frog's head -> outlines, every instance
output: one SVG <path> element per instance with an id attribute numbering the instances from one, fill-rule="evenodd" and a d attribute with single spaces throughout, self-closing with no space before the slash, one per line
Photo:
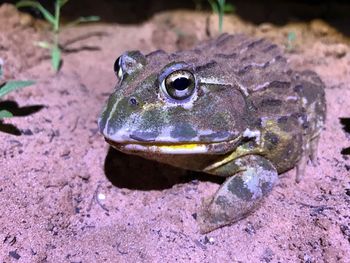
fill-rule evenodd
<path id="1" fill-rule="evenodd" d="M 245 96 L 231 76 L 226 76 L 225 66 L 213 60 L 208 62 L 199 52 L 192 51 L 177 53 L 170 55 L 162 51 L 156 51 L 145 56 L 137 51 L 123 53 L 115 62 L 114 69 L 118 79 L 118 83 L 115 90 L 110 97 L 99 120 L 99 129 L 109 143 L 120 150 L 128 152 L 153 152 L 169 154 L 182 154 L 221 153 L 228 149 L 227 145 L 236 142 L 247 126 L 248 113 Z"/>

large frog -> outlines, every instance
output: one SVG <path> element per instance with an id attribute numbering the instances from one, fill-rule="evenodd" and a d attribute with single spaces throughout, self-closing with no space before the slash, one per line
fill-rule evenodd
<path id="1" fill-rule="evenodd" d="M 314 158 L 319 135 L 325 121 L 325 100 L 324 85 L 316 73 L 309 71 L 295 71 L 290 68 L 280 49 L 275 45 L 263 39 L 255 39 L 242 35 L 233 35 L 223 34 L 219 38 L 201 44 L 190 50 L 168 54 L 163 51 L 157 51 L 144 55 L 138 51 L 126 52 L 116 60 L 114 67 L 118 80 L 117 86 L 108 101 L 99 120 L 99 127 L 107 142 L 120 151 L 190 170 L 199 171 L 227 178 L 214 196 L 204 201 L 198 219 L 201 232 L 207 232 L 241 219 L 257 208 L 265 196 L 269 194 L 278 179 L 277 175 L 297 166 L 297 181 L 303 172 L 309 157 Z"/>

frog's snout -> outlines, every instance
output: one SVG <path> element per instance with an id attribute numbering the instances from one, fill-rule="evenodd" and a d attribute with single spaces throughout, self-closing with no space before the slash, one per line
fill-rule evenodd
<path id="1" fill-rule="evenodd" d="M 135 118 L 139 115 L 138 113 L 141 107 L 141 99 L 134 96 L 126 97 L 118 96 L 118 97 L 114 94 L 112 94 L 109 99 L 107 104 L 102 113 L 98 121 L 98 127 L 101 134 L 106 138 L 112 139 L 116 136 L 120 137 L 121 136 L 123 140 L 129 138 L 129 132 L 132 128 L 135 122 Z"/>

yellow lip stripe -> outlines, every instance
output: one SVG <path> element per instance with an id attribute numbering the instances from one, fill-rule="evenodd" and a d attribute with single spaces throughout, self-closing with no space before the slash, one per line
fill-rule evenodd
<path id="1" fill-rule="evenodd" d="M 151 145 L 131 144 L 127 144 L 122 146 L 123 149 L 129 151 L 136 151 L 151 152 L 169 154 L 186 154 L 195 153 L 202 154 L 207 153 L 207 146 L 203 144 L 193 144 L 171 145 Z"/>
<path id="2" fill-rule="evenodd" d="M 183 145 L 179 144 L 181 145 L 161 145 L 158 147 L 165 149 L 170 149 L 168 150 L 173 149 L 175 150 L 180 149 L 187 149 L 189 150 L 194 149 L 200 145 L 196 144 L 181 144 Z"/>

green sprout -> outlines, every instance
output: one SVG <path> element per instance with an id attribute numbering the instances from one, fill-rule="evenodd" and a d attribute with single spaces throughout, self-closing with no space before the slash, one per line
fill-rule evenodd
<path id="1" fill-rule="evenodd" d="M 0 98 L 13 91 L 17 89 L 23 88 L 27 86 L 29 86 L 35 83 L 34 81 L 26 81 L 8 80 L 10 81 L 4 82 L 5 83 L 0 82 Z M 13 115 L 10 111 L 6 110 L 0 108 L 0 120 L 4 118 L 8 118 L 13 117 Z M 0 79 L 2 78 L 3 70 L 2 71 L 3 62 L 0 58 Z"/>
<path id="2" fill-rule="evenodd" d="M 292 31 L 288 33 L 287 38 L 287 42 L 286 47 L 287 51 L 291 52 L 292 51 L 294 50 L 295 46 L 296 37 L 296 33 Z"/>
<path id="3" fill-rule="evenodd" d="M 61 50 L 59 42 L 59 34 L 62 30 L 60 24 L 60 17 L 61 9 L 69 0 L 56 0 L 55 5 L 55 12 L 56 13 L 52 14 L 46 9 L 37 1 L 33 1 L 21 0 L 16 5 L 17 8 L 26 7 L 31 7 L 37 9 L 43 16 L 47 22 L 49 22 L 52 28 L 53 38 L 51 43 L 45 41 L 41 41 L 36 44 L 40 47 L 50 50 L 51 54 L 51 63 L 54 70 L 58 73 L 61 63 Z M 74 21 L 68 24 L 67 26 L 71 26 L 86 22 L 94 22 L 99 20 L 99 16 L 91 16 L 87 17 L 80 17 Z"/>
<path id="4" fill-rule="evenodd" d="M 223 18 L 225 13 L 232 13 L 236 10 L 235 9 L 234 5 L 230 4 L 231 3 L 226 3 L 226 0 L 208 0 L 214 13 L 217 13 L 219 18 L 219 30 L 220 34 L 222 32 L 223 22 Z"/>

